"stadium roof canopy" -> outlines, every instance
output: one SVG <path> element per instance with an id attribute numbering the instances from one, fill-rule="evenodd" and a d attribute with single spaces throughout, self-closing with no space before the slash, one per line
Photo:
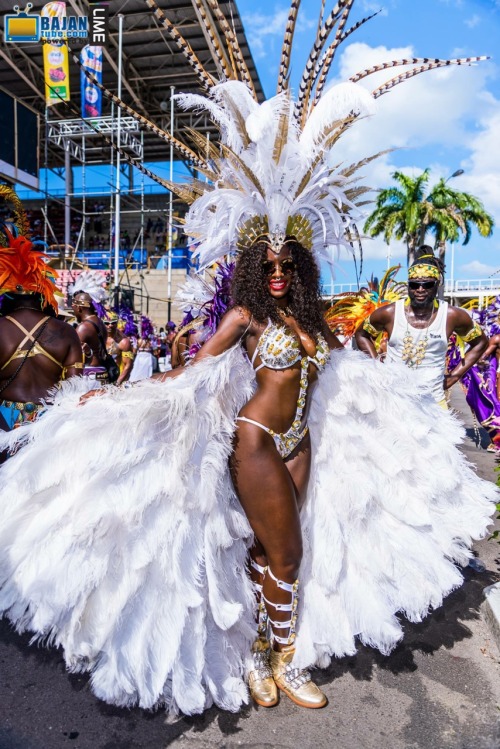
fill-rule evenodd
<path id="1" fill-rule="evenodd" d="M 202 92 L 198 79 L 185 58 L 144 0 L 111 0 L 109 8 L 110 26 L 110 41 L 104 49 L 103 84 L 117 94 L 118 79 L 118 13 L 123 15 L 122 99 L 128 104 L 164 130 L 170 130 L 170 87 L 175 86 L 176 92 Z M 42 114 L 42 156 L 43 149 L 45 105 L 42 46 L 37 44 L 5 44 L 3 28 L 0 32 L 0 80 L 2 87 L 22 102 L 34 108 Z M 193 0 L 156 0 L 158 4 L 188 42 L 208 72 L 217 78 L 221 76 L 210 43 L 199 22 L 196 8 Z M 233 27 L 260 100 L 264 95 L 236 4 L 231 0 L 220 3 L 220 8 Z M 75 119 L 80 114 L 80 69 L 70 58 L 71 106 L 59 103 L 48 109 L 50 119 Z M 215 137 L 217 132 L 204 116 L 177 111 L 174 116 L 175 134 L 183 140 L 183 128 L 194 127 Z M 161 161 L 169 159 L 169 148 L 166 142 L 144 129 L 144 161 Z M 66 0 L 68 15 L 87 15 L 89 11 L 86 0 Z M 64 162 L 63 150 L 50 146 L 49 151 L 49 166 L 56 167 Z M 97 158 L 94 148 L 92 161 L 110 161 L 110 149 L 103 141 L 101 150 L 102 158 Z M 84 43 L 73 40 L 69 44 L 74 53 L 78 53 Z M 103 115 L 111 114 L 111 102 L 103 98 Z M 41 5 L 32 11 L 40 11 Z"/>

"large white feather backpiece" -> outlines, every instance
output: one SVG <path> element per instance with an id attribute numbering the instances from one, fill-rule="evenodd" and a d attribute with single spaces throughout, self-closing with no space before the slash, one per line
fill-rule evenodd
<path id="1" fill-rule="evenodd" d="M 355 0 L 339 0 L 327 16 L 322 1 L 317 33 L 294 100 L 288 84 L 292 44 L 300 0 L 292 0 L 282 49 L 276 96 L 262 103 L 258 103 L 252 80 L 231 25 L 224 16 L 216 0 L 192 0 L 223 79 L 217 82 L 207 71 L 173 22 L 154 0 L 144 0 L 194 70 L 207 95 L 181 94 L 176 97 L 179 107 L 207 113 L 219 129 L 220 142 L 208 144 L 200 133 L 190 131 L 192 146 L 187 146 L 140 115 L 102 86 L 86 71 L 87 76 L 119 105 L 160 136 L 173 144 L 183 159 L 190 161 L 206 179 L 178 185 L 151 175 L 190 205 L 185 221 L 185 232 L 195 239 L 200 266 L 207 266 L 222 256 L 252 244 L 263 235 L 277 253 L 286 235 L 294 237 L 320 259 L 333 262 L 336 249 L 341 246 L 352 248 L 357 235 L 356 223 L 370 188 L 358 184 L 358 170 L 379 154 L 369 154 L 358 163 L 346 166 L 336 154 L 340 137 L 362 117 L 373 114 L 376 99 L 417 74 L 449 65 L 469 65 L 488 58 L 478 57 L 449 60 L 415 58 L 389 61 L 357 73 L 347 82 L 325 89 L 327 77 L 339 46 L 376 13 L 347 26 Z M 386 69 L 403 66 L 404 71 L 369 92 L 359 81 Z"/>

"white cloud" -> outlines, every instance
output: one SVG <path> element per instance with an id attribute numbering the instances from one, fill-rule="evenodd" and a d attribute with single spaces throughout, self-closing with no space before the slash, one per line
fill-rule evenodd
<path id="1" fill-rule="evenodd" d="M 331 157 L 332 163 L 351 163 L 372 153 L 396 146 L 400 148 L 397 159 L 391 152 L 361 169 L 362 183 L 379 189 L 391 185 L 391 173 L 397 170 L 416 175 L 428 165 L 431 169 L 431 184 L 442 176 L 448 176 L 460 167 L 466 172 L 453 183 L 456 188 L 472 193 L 484 202 L 485 206 L 493 215 L 499 228 L 498 234 L 487 240 L 474 238 L 467 247 L 468 259 L 493 265 L 500 254 L 500 120 L 500 103 L 488 89 L 488 81 L 494 70 L 490 63 L 473 67 L 449 67 L 420 75 L 397 87 L 377 101 L 377 114 L 357 124 L 338 142 Z M 379 62 L 411 57 L 414 53 L 411 47 L 396 48 L 376 47 L 358 43 L 347 46 L 340 58 L 340 74 L 335 83 Z M 386 256 L 387 248 L 382 240 L 364 240 L 366 258 L 380 259 Z M 362 83 L 372 90 L 405 68 L 395 68 L 365 79 Z M 433 163 L 423 163 L 418 147 L 427 147 L 425 153 L 432 153 Z M 405 257 L 404 248 L 392 256 L 398 260 Z M 400 155 L 407 150 L 408 158 L 405 165 Z M 469 263 L 464 274 L 474 272 Z"/>
<path id="2" fill-rule="evenodd" d="M 476 260 L 461 266 L 460 267 L 461 275 L 476 278 L 486 278 L 493 274 L 499 270 L 499 266 L 489 265 Z"/>
<path id="3" fill-rule="evenodd" d="M 478 14 L 474 14 L 474 15 L 464 21 L 465 25 L 472 29 L 476 27 L 480 23 L 482 19 L 481 18 Z"/>
<path id="4" fill-rule="evenodd" d="M 250 13 L 243 13 L 242 18 L 251 50 L 254 58 L 259 59 L 265 58 L 274 47 L 275 42 L 281 44 L 283 38 L 289 11 L 289 5 L 283 8 L 277 8 L 273 13 L 265 14 L 260 12 Z M 296 29 L 297 34 L 315 27 L 317 22 L 302 15 Z"/>

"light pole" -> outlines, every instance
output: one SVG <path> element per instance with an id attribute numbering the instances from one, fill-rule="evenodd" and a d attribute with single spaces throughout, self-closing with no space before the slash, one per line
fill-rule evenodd
<path id="1" fill-rule="evenodd" d="M 451 179 L 462 175 L 466 172 L 465 171 L 464 169 L 458 169 L 453 173 L 445 180 L 445 184 Z"/>

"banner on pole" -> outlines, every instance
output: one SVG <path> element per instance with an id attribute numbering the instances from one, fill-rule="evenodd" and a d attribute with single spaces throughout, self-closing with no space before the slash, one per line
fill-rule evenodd
<path id="1" fill-rule="evenodd" d="M 70 100 L 69 66 L 67 45 L 65 41 L 45 40 L 43 47 L 44 70 L 46 105 L 50 106 L 58 103 L 62 100 L 66 101 Z M 57 18 L 60 23 L 66 16 L 66 2 L 48 2 L 42 9 L 40 14 L 41 18 Z"/>
<path id="2" fill-rule="evenodd" d="M 89 80 L 82 69 L 80 73 L 81 103 L 82 117 L 87 118 L 100 117 L 102 113 L 102 93 L 100 89 Z M 102 66 L 103 54 L 101 46 L 96 46 L 86 45 L 82 50 L 80 54 L 80 60 L 82 67 L 90 71 L 100 84 L 102 82 Z"/>

